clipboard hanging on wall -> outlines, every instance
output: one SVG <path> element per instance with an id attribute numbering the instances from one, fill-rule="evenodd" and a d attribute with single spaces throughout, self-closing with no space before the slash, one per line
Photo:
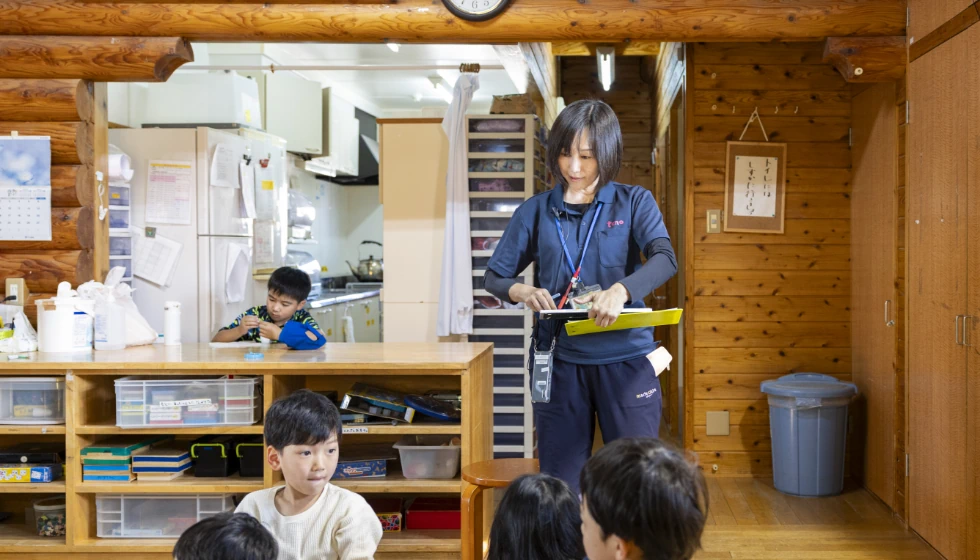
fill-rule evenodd
<path id="1" fill-rule="evenodd" d="M 724 205 L 724 232 L 766 233 L 782 234 L 784 230 L 786 167 L 787 159 L 787 145 L 783 143 L 770 143 L 756 109 L 751 115 L 738 141 L 727 141 Z M 758 122 L 767 142 L 741 142 L 748 128 L 754 121 Z"/>

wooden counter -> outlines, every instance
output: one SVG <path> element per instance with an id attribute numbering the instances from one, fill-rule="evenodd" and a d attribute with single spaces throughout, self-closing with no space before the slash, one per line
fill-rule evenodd
<path id="1" fill-rule="evenodd" d="M 66 472 L 64 480 L 50 484 L 0 484 L 0 511 L 20 511 L 40 496 L 65 493 L 68 511 L 67 538 L 41 538 L 19 524 L 0 523 L 0 559 L 98 558 L 105 560 L 132 558 L 135 552 L 145 559 L 169 558 L 174 540 L 152 539 L 97 539 L 95 497 L 101 493 L 165 494 L 226 493 L 243 494 L 282 483 L 280 475 L 266 468 L 264 479 L 242 479 L 237 475 L 224 479 L 184 477 L 171 482 L 82 482 L 79 450 L 115 434 L 173 434 L 179 439 L 192 439 L 207 434 L 262 434 L 261 422 L 252 426 L 118 428 L 115 419 L 115 379 L 131 375 L 190 377 L 234 374 L 262 376 L 264 411 L 276 399 L 303 387 L 342 395 L 357 381 L 406 392 L 421 392 L 432 389 L 461 391 L 464 415 L 460 423 L 446 423 L 419 419 L 410 424 L 359 427 L 358 434 L 345 429 L 343 444 L 366 442 L 393 442 L 407 434 L 459 435 L 462 440 L 461 465 L 492 459 L 492 352 L 490 344 L 454 344 L 366 343 L 328 345 L 317 351 L 295 351 L 265 348 L 262 361 L 245 361 L 246 349 L 215 349 L 204 343 L 171 347 L 157 345 L 94 353 L 30 354 L 30 360 L 0 362 L 0 377 L 35 376 L 66 376 L 66 424 L 57 426 L 0 425 L 0 447 L 24 441 L 64 441 L 66 445 Z M 384 534 L 377 559 L 437 560 L 461 557 L 459 531 L 408 531 Z M 398 471 L 383 479 L 336 480 L 332 483 L 362 494 L 406 496 L 424 494 L 460 495 L 461 478 L 446 480 L 408 480 Z M 486 501 L 486 525 L 491 518 L 492 499 Z"/>

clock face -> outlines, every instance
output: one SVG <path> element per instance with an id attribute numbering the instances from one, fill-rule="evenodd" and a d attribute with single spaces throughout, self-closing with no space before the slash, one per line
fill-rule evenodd
<path id="1" fill-rule="evenodd" d="M 484 21 L 499 15 L 508 4 L 509 0 L 443 0 L 444 5 L 454 14 L 459 17 L 471 21 Z"/>

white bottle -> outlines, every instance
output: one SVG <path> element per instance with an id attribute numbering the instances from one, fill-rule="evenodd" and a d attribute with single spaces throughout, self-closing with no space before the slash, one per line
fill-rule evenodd
<path id="1" fill-rule="evenodd" d="M 97 300 L 95 305 L 94 344 L 96 350 L 117 350 L 124 349 L 126 345 L 126 324 L 125 309 L 116 302 L 112 295 L 105 299 Z"/>
<path id="2" fill-rule="evenodd" d="M 164 343 L 168 346 L 176 346 L 181 344 L 181 319 L 180 302 L 174 301 L 166 301 L 164 307 Z"/>

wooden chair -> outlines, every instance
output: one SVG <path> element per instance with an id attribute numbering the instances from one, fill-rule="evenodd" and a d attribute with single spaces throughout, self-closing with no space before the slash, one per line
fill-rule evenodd
<path id="1" fill-rule="evenodd" d="M 464 484 L 461 499 L 461 532 L 462 560 L 483 560 L 484 522 L 483 515 L 484 511 L 483 490 L 487 488 L 505 488 L 516 478 L 525 474 L 539 473 L 538 459 L 496 459 L 469 464 L 462 469 L 462 477 Z"/>

